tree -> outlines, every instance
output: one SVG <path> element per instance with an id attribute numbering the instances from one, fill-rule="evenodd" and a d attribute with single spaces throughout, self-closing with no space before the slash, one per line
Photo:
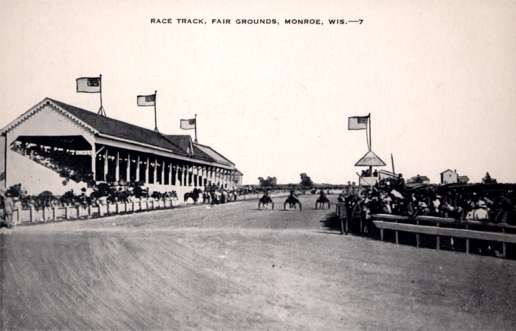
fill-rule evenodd
<path id="1" fill-rule="evenodd" d="M 258 178 L 259 184 L 261 187 L 273 187 L 277 185 L 277 178 L 268 176 L 265 180 L 262 176 Z"/>
<path id="2" fill-rule="evenodd" d="M 313 183 L 310 177 L 305 173 L 301 173 L 300 175 L 301 181 L 300 183 L 302 187 L 308 188 L 313 187 Z"/>
<path id="3" fill-rule="evenodd" d="M 482 179 L 482 183 L 485 184 L 496 184 L 497 182 L 497 180 L 491 177 L 489 173 L 490 172 L 486 172 L 485 178 L 484 176 Z"/>

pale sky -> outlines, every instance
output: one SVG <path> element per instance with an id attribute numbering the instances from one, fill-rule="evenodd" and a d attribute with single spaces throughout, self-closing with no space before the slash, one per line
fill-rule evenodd
<path id="1" fill-rule="evenodd" d="M 341 183 L 356 179 L 354 163 L 367 151 L 364 131 L 347 131 L 347 116 L 372 114 L 372 149 L 390 165 L 390 153 L 394 155 L 396 170 L 409 177 L 420 173 L 437 182 L 441 171 L 450 167 L 478 182 L 487 170 L 501 182 L 516 182 L 516 1 L 337 1 L 178 1 L 2 1 L 0 20 L 1 63 L 0 68 L 1 127 L 47 96 L 94 111 L 99 107 L 98 94 L 76 94 L 74 81 L 78 77 L 103 75 L 103 99 L 108 116 L 152 129 L 154 122 L 152 109 L 136 107 L 136 95 L 158 91 L 158 126 L 163 133 L 188 134 L 193 132 L 179 130 L 179 119 L 192 117 L 198 113 L 199 142 L 212 146 L 233 161 L 244 174 L 244 183 L 256 183 L 259 176 L 276 176 L 281 183 L 298 182 L 300 172 L 307 172 L 315 182 Z M 205 25 L 149 24 L 152 18 L 206 18 Z M 276 18 L 280 25 L 236 25 L 236 18 Z M 320 18 L 325 25 L 285 25 L 283 20 L 290 18 Z M 328 18 L 363 19 L 363 24 L 329 25 Z M 232 25 L 211 25 L 211 18 L 231 18 Z"/>

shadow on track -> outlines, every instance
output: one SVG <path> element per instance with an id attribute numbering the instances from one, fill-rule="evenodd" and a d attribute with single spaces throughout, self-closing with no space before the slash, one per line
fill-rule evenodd
<path id="1" fill-rule="evenodd" d="M 335 231 L 339 231 L 340 234 L 340 221 L 336 214 L 336 212 L 332 212 L 327 214 L 326 214 L 322 220 L 320 220 L 320 222 L 323 226 L 329 230 Z"/>

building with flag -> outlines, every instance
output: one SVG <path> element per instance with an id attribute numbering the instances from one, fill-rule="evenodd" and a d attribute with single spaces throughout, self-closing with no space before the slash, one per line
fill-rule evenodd
<path id="1" fill-rule="evenodd" d="M 43 191 L 50 191 L 55 194 L 61 194 L 71 189 L 78 191 L 89 184 L 108 183 L 116 183 L 122 185 L 135 182 L 140 182 L 151 191 L 176 191 L 180 197 L 194 188 L 204 188 L 209 185 L 215 185 L 229 189 L 235 188 L 241 180 L 242 174 L 236 167 L 234 163 L 211 147 L 206 145 L 195 143 L 189 135 L 168 135 L 104 116 L 50 98 L 46 98 L 1 129 L 0 187 L 4 188 L 19 183 L 31 194 L 38 194 Z"/>

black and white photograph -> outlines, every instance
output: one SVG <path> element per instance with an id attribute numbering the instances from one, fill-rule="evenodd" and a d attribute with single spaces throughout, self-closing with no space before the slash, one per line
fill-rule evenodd
<path id="1" fill-rule="evenodd" d="M 516 330 L 516 0 L 435 1 L 415 0 L 276 0 L 151 1 L 1 0 L 0 14 L 0 330 Z"/>

